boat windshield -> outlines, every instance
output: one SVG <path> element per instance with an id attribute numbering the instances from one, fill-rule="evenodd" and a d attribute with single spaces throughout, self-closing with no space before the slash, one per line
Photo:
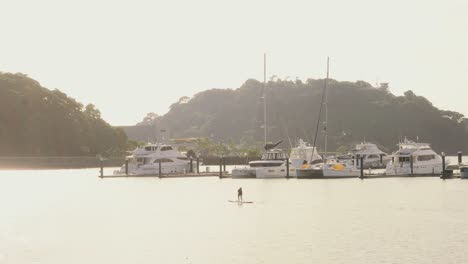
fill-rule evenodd
<path id="1" fill-rule="evenodd" d="M 290 159 L 297 159 L 309 161 L 309 162 L 317 160 L 321 160 L 321 156 L 315 151 L 314 152 L 314 148 L 311 147 L 307 148 L 295 148 L 291 149 Z"/>
<path id="2" fill-rule="evenodd" d="M 144 149 L 147 151 L 156 151 L 158 147 L 156 146 L 146 146 Z"/>
<path id="3" fill-rule="evenodd" d="M 262 160 L 284 160 L 286 158 L 284 154 L 285 153 L 277 152 L 267 152 L 262 155 Z"/>
<path id="4" fill-rule="evenodd" d="M 172 150 L 172 147 L 170 146 L 165 146 L 161 148 L 161 151 L 167 151 Z"/>
<path id="5" fill-rule="evenodd" d="M 277 167 L 282 165 L 282 163 L 270 163 L 267 162 L 263 163 L 252 163 L 251 162 L 250 167 Z"/>

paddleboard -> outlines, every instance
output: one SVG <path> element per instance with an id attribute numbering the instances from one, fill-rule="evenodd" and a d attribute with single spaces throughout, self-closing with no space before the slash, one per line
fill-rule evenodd
<path id="1" fill-rule="evenodd" d="M 244 201 L 232 200 L 228 200 L 228 202 L 243 203 L 253 203 L 253 201 Z"/>

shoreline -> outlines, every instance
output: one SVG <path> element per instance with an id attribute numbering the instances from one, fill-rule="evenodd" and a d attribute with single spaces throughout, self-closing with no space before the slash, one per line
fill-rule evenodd
<path id="1" fill-rule="evenodd" d="M 100 168 L 100 160 L 95 156 L 71 156 L 67 157 L 59 156 L 48 156 L 46 157 L 0 157 L 0 170 L 13 170 L 36 169 L 67 169 L 96 168 Z M 103 167 L 120 167 L 125 162 L 125 158 L 111 158 L 103 160 Z"/>

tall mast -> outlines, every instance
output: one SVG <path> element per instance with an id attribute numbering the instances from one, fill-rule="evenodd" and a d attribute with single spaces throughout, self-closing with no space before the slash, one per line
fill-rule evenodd
<path id="1" fill-rule="evenodd" d="M 266 95 L 266 53 L 264 53 L 264 76 L 263 87 L 264 113 L 264 120 L 263 124 L 264 128 L 264 145 L 268 144 L 267 143 L 267 120 Z"/>
<path id="2" fill-rule="evenodd" d="M 329 69 L 329 57 L 327 57 L 327 70 L 325 82 L 324 87 L 325 85 L 324 92 L 324 100 L 325 110 L 324 131 L 325 135 L 324 136 L 325 142 L 324 147 L 324 151 L 325 161 L 326 159 L 327 153 L 328 133 L 327 128 L 328 130 L 327 124 L 328 126 L 328 101 L 327 97 L 328 89 Z"/>
<path id="3" fill-rule="evenodd" d="M 328 119 L 327 113 L 326 98 L 327 86 L 329 67 L 329 57 L 327 57 L 327 77 L 325 80 L 322 92 L 321 100 L 319 106 L 319 110 L 317 120 L 316 127 L 313 144 L 313 151 L 316 151 L 316 142 L 320 127 L 320 121 L 322 114 L 322 110 L 325 105 L 325 119 L 324 123 L 325 141 L 325 153 L 323 156 L 326 163 L 327 142 L 327 135 L 326 131 L 327 117 Z"/>

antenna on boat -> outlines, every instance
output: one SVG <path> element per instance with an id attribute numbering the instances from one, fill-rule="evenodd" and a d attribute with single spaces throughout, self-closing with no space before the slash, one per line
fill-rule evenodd
<path id="1" fill-rule="evenodd" d="M 324 127 L 325 137 L 324 135 L 325 140 L 324 151 L 325 149 L 324 155 L 326 161 L 327 152 L 328 134 L 327 129 L 328 129 L 327 125 L 328 121 L 328 104 L 327 106 L 328 100 L 327 95 L 328 91 L 328 87 L 329 69 L 329 57 L 327 57 L 327 70 L 326 77 L 324 85 L 324 98 L 325 112 L 325 116 Z"/>
<path id="2" fill-rule="evenodd" d="M 264 73 L 263 88 L 264 114 L 264 124 L 263 122 L 264 130 L 264 145 L 268 144 L 267 143 L 267 125 L 266 100 L 266 53 L 264 53 Z"/>

